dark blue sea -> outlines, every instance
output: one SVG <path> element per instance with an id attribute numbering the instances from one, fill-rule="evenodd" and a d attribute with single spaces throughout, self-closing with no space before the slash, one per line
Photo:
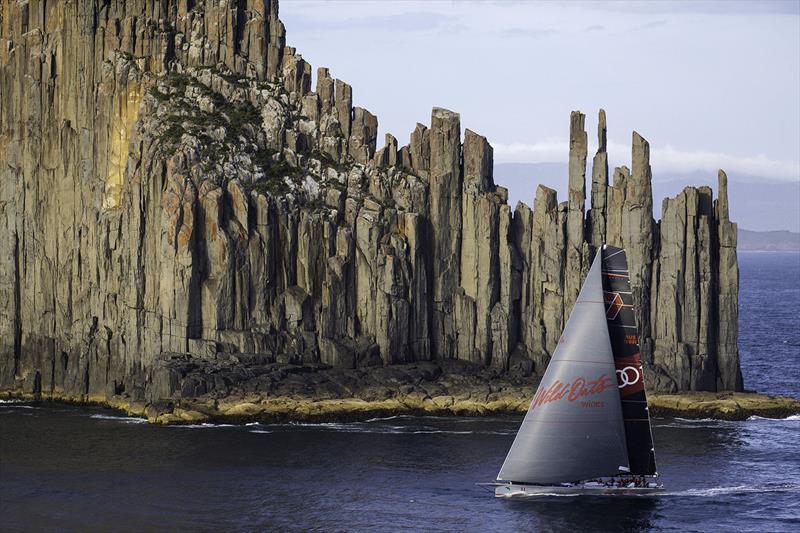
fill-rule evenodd
<path id="1" fill-rule="evenodd" d="M 497 500 L 474 483 L 494 479 L 521 420 L 513 418 L 472 418 L 396 417 L 346 424 L 211 426 L 158 427 L 98 409 L 0 403 L 0 531 L 660 531 L 800 532 L 800 416 L 782 420 L 755 418 L 743 422 L 654 420 L 654 435 L 658 465 L 668 491 L 661 496 L 645 499 L 567 497 L 521 502 Z M 799 396 L 800 355 L 800 254 L 741 253 L 741 346 L 745 384 L 748 389 Z"/>
<path id="2" fill-rule="evenodd" d="M 740 299 L 739 344 L 745 389 L 800 398 L 800 252 L 738 252 L 740 271 Z"/>

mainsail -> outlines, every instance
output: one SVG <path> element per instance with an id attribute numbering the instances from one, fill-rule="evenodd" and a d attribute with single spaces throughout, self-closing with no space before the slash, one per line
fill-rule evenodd
<path id="1" fill-rule="evenodd" d="M 625 251 L 619 248 L 604 246 L 601 253 L 602 257 L 602 278 L 608 328 L 615 361 L 618 385 L 621 398 L 629 462 L 632 475 L 656 475 L 655 457 L 641 361 L 639 344 L 631 291 L 628 266 Z"/>
<path id="2" fill-rule="evenodd" d="M 498 480 L 537 484 L 571 482 L 602 476 L 615 475 L 629 468 L 620 398 L 603 294 L 601 267 L 602 254 L 598 253 L 592 265 L 561 337 L 524 420 L 498 476 Z"/>

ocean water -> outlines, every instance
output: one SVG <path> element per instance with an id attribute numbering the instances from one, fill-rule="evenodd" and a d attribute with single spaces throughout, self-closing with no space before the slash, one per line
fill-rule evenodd
<path id="1" fill-rule="evenodd" d="M 800 398 L 800 252 L 738 252 L 740 272 L 740 292 L 739 347 L 745 389 L 767 393 L 785 395 Z"/>
<path id="2" fill-rule="evenodd" d="M 788 420 L 755 419 L 743 422 L 656 420 L 654 430 L 659 468 L 668 490 L 665 495 L 644 499 L 563 498 L 520 502 L 499 500 L 475 483 L 494 479 L 519 424 L 519 419 L 436 418 L 400 417 L 345 424 L 156 427 L 93 409 L 5 404 L 0 406 L 2 466 L 0 481 L 0 513 L 3 531 L 446 531 L 798 531 L 800 527 L 800 417 Z"/>
<path id="3" fill-rule="evenodd" d="M 160 427 L 99 409 L 0 402 L 0 531 L 676 531 L 800 532 L 800 415 L 782 421 L 755 417 L 743 422 L 670 419 L 653 420 L 658 468 L 668 491 L 656 497 L 639 499 L 567 497 L 522 502 L 498 500 L 475 482 L 493 481 L 518 428 L 520 418 L 390 417 L 349 424 L 211 425 Z M 797 395 L 800 256 L 789 254 L 741 254 L 743 371 L 747 388 Z"/>

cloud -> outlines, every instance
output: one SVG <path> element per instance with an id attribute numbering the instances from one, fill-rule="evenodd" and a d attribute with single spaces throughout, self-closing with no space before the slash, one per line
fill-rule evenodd
<path id="1" fill-rule="evenodd" d="M 522 28 L 516 27 L 502 30 L 501 34 L 506 37 L 516 37 L 539 38 L 557 33 L 557 30 L 542 28 L 544 29 L 532 28 Z"/>
<path id="2" fill-rule="evenodd" d="M 651 29 L 663 26 L 667 24 L 667 20 L 663 19 L 659 19 L 661 20 L 656 20 L 645 23 L 634 28 L 636 30 L 642 30 Z"/>
<path id="3" fill-rule="evenodd" d="M 584 29 L 584 31 L 589 32 L 597 31 L 601 31 L 605 29 L 605 26 L 601 25 L 590 25 Z"/>
<path id="4" fill-rule="evenodd" d="M 747 0 L 691 0 L 650 0 L 646 1 L 616 0 L 599 1 L 595 0 L 584 0 L 571 3 L 572 5 L 591 9 L 621 11 L 628 13 L 679 13 L 725 15 L 736 15 L 740 14 L 753 15 L 800 15 L 800 2 L 793 0 L 761 0 L 757 1 Z"/>
<path id="5" fill-rule="evenodd" d="M 769 178 L 800 180 L 800 162 L 776 160 L 762 154 L 747 156 L 700 150 L 690 151 L 678 149 L 670 145 L 657 146 L 651 145 L 651 165 L 661 176 L 668 172 L 683 173 L 698 171 L 715 172 L 721 168 L 727 171 Z M 535 144 L 517 143 L 493 143 L 495 159 L 498 163 L 538 163 L 566 161 L 568 156 L 568 141 L 561 139 L 549 139 Z M 630 145 L 609 141 L 608 148 L 610 163 L 615 166 L 624 165 L 629 166 Z M 589 146 L 589 161 L 597 147 Z"/>
<path id="6" fill-rule="evenodd" d="M 538 163 L 563 161 L 568 154 L 568 141 L 552 139 L 533 144 L 517 143 L 504 144 L 502 143 L 492 143 L 496 162 Z"/>
<path id="7" fill-rule="evenodd" d="M 405 12 L 396 14 L 353 17 L 341 19 L 302 18 L 292 31 L 299 32 L 306 32 L 322 30 L 373 30 L 399 32 L 413 32 L 442 29 L 449 27 L 456 21 L 456 17 L 434 12 Z"/>

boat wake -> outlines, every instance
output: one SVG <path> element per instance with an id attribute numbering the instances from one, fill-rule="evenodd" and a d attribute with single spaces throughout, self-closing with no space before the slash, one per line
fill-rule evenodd
<path id="1" fill-rule="evenodd" d="M 698 497 L 713 497 L 742 495 L 756 493 L 767 493 L 772 492 L 791 493 L 800 492 L 800 484 L 794 483 L 768 483 L 770 484 L 752 485 L 743 485 L 716 487 L 699 489 L 688 489 L 683 491 L 665 492 L 660 496 Z"/>

